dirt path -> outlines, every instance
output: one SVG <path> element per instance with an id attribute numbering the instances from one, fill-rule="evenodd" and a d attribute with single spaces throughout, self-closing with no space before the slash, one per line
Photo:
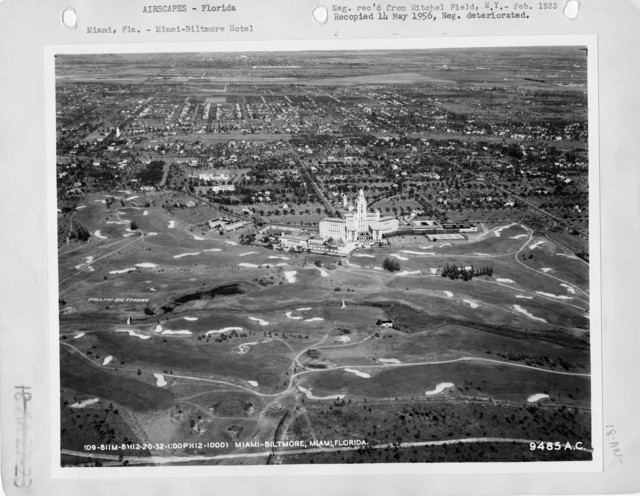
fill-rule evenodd
<path id="1" fill-rule="evenodd" d="M 528 245 L 533 239 L 533 230 L 523 225 L 520 225 L 529 233 L 529 237 L 517 252 L 516 251 L 515 258 L 516 262 L 527 269 L 536 273 L 561 282 L 570 286 L 581 293 L 589 299 L 589 292 L 585 291 L 571 283 L 570 282 L 542 271 L 530 267 L 522 262 L 519 257 L 521 253 Z"/>
<path id="2" fill-rule="evenodd" d="M 590 377 L 590 374 L 584 373 L 559 371 L 540 368 L 522 364 L 480 357 L 467 356 L 454 359 L 441 361 L 421 362 L 391 363 L 365 365 L 347 365 L 339 366 L 328 369 L 320 369 L 306 370 L 296 373 L 294 377 L 307 374 L 325 372 L 340 369 L 354 368 L 358 369 L 369 368 L 391 368 L 430 365 L 436 365 L 468 361 L 475 361 L 495 363 L 501 365 L 524 368 L 536 371 L 569 376 L 586 377 Z"/>
<path id="3" fill-rule="evenodd" d="M 125 240 L 128 241 L 119 246 L 115 249 L 99 257 L 92 260 L 90 265 L 93 265 L 97 262 L 104 259 L 109 257 L 120 250 L 134 243 L 144 239 L 144 233 L 143 235 L 138 236 L 131 240 Z M 75 273 L 70 275 L 59 281 L 59 285 L 68 280 L 76 277 L 83 272 L 78 271 Z M 113 244 L 120 243 L 120 239 L 119 241 Z M 108 246 L 114 246 L 110 245 Z"/>

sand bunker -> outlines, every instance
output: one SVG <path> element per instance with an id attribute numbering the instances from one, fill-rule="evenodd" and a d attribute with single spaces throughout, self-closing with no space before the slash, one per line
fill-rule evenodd
<path id="1" fill-rule="evenodd" d="M 536 317 L 526 310 L 519 305 L 513 305 L 514 309 L 519 312 L 534 320 L 540 321 L 544 323 L 548 322 L 544 319 L 539 317 Z"/>
<path id="2" fill-rule="evenodd" d="M 445 295 L 449 297 L 453 297 L 453 293 L 449 291 L 444 291 Z"/>
<path id="3" fill-rule="evenodd" d="M 238 348 L 238 353 L 242 355 L 248 353 L 250 350 L 250 346 L 256 345 L 260 343 L 256 342 L 250 342 L 248 343 L 240 344 Z"/>
<path id="4" fill-rule="evenodd" d="M 130 224 L 130 221 L 128 220 L 121 220 L 117 221 L 107 221 L 106 224 L 112 224 L 125 225 Z"/>
<path id="5" fill-rule="evenodd" d="M 567 284 L 562 283 L 561 286 L 565 288 L 566 288 L 567 292 L 571 293 L 572 294 L 576 294 L 576 289 L 571 286 Z"/>
<path id="6" fill-rule="evenodd" d="M 361 268 L 361 266 L 357 264 L 354 264 L 350 262 L 348 260 L 345 262 L 347 266 L 358 268 Z"/>
<path id="7" fill-rule="evenodd" d="M 253 317 L 248 317 L 249 319 L 258 323 L 259 325 L 264 326 L 268 325 L 270 324 L 266 321 L 262 319 Z"/>
<path id="8" fill-rule="evenodd" d="M 392 254 L 389 256 L 391 256 L 400 260 L 405 261 L 409 260 L 409 258 L 398 254 Z"/>
<path id="9" fill-rule="evenodd" d="M 109 274 L 121 274 L 131 272 L 137 270 L 134 268 L 125 268 L 127 269 L 118 270 L 114 270 L 109 272 Z"/>
<path id="10" fill-rule="evenodd" d="M 147 268 L 153 268 L 157 267 L 157 265 L 153 263 L 145 262 L 137 264 L 136 263 L 136 267 Z"/>
<path id="11" fill-rule="evenodd" d="M 529 236 L 526 234 L 518 234 L 520 235 L 511 236 L 510 239 L 519 239 Z"/>
<path id="12" fill-rule="evenodd" d="M 501 235 L 501 231 L 508 228 L 516 224 L 512 224 L 514 223 L 508 225 L 499 227 L 494 230 L 494 233 L 496 237 L 500 237 Z"/>
<path id="13" fill-rule="evenodd" d="M 146 234 L 148 235 L 146 236 L 155 236 L 159 234 L 156 232 L 150 232 Z"/>
<path id="14" fill-rule="evenodd" d="M 434 395 L 439 393 L 449 388 L 454 387 L 454 383 L 444 382 L 444 383 L 440 383 L 436 385 L 436 387 L 432 390 L 427 391 L 426 390 L 425 395 Z"/>
<path id="15" fill-rule="evenodd" d="M 420 274 L 420 272 L 419 270 L 415 271 L 408 271 L 404 270 L 406 271 L 399 272 L 395 275 L 399 276 L 403 276 L 416 274 Z"/>
<path id="16" fill-rule="evenodd" d="M 301 316 L 293 316 L 291 311 L 289 311 L 285 313 L 286 317 L 290 319 L 297 320 L 302 320 L 305 318 Z"/>
<path id="17" fill-rule="evenodd" d="M 346 308 L 346 305 L 344 300 L 342 300 L 342 304 L 341 308 Z"/>
<path id="18" fill-rule="evenodd" d="M 281 266 L 285 266 L 289 264 L 286 263 L 279 263 L 275 264 L 276 267 Z"/>
<path id="19" fill-rule="evenodd" d="M 323 277 L 328 277 L 328 275 L 329 275 L 327 271 L 319 267 L 314 267 L 320 271 L 320 275 Z"/>
<path id="20" fill-rule="evenodd" d="M 168 228 L 175 228 L 176 222 L 177 221 L 171 220 L 173 221 L 169 221 L 168 226 Z"/>
<path id="21" fill-rule="evenodd" d="M 530 249 L 534 249 L 546 243 L 545 241 L 537 241 L 537 242 L 529 246 Z"/>
<path id="22" fill-rule="evenodd" d="M 552 268 L 541 268 L 541 272 L 542 271 L 546 273 L 553 270 Z"/>
<path id="23" fill-rule="evenodd" d="M 74 337 L 74 339 L 77 339 L 83 337 L 85 334 L 85 332 L 81 332 L 77 334 Z"/>
<path id="24" fill-rule="evenodd" d="M 113 359 L 113 356 L 110 355 L 110 356 L 105 357 L 102 364 L 104 367 L 104 365 L 108 365 Z"/>
<path id="25" fill-rule="evenodd" d="M 247 381 L 250 385 L 254 387 L 258 387 L 258 382 L 256 381 L 250 380 L 248 381 Z"/>
<path id="26" fill-rule="evenodd" d="M 351 341 L 351 338 L 348 336 L 346 336 L 342 335 L 344 336 L 339 336 L 334 339 L 333 341 L 342 343 L 346 343 Z"/>
<path id="27" fill-rule="evenodd" d="M 210 330 L 205 333 L 205 337 L 213 334 L 220 334 L 232 331 L 243 331 L 243 327 L 227 327 L 217 330 Z"/>
<path id="28" fill-rule="evenodd" d="M 93 399 L 89 399 L 77 402 L 70 405 L 70 408 L 83 408 L 87 406 L 98 402 L 100 398 L 91 398 Z"/>
<path id="29" fill-rule="evenodd" d="M 565 300 L 569 300 L 573 299 L 572 297 L 564 295 L 557 295 L 550 293 L 538 291 L 536 291 L 536 293 L 544 296 L 556 299 Z"/>
<path id="30" fill-rule="evenodd" d="M 198 317 L 183 317 L 184 320 L 191 321 L 197 321 L 198 319 Z"/>
<path id="31" fill-rule="evenodd" d="M 219 248 L 210 248 L 212 249 L 207 249 L 203 250 L 203 254 L 205 252 L 218 252 L 223 251 Z"/>
<path id="32" fill-rule="evenodd" d="M 295 283 L 296 281 L 296 279 L 295 275 L 297 274 L 297 271 L 286 271 L 285 270 L 284 275 L 286 279 L 289 283 Z"/>
<path id="33" fill-rule="evenodd" d="M 313 318 L 306 319 L 303 321 L 307 322 L 322 321 L 324 320 L 324 318 L 316 317 L 315 317 Z"/>
<path id="34" fill-rule="evenodd" d="M 237 255 L 240 257 L 248 256 L 249 255 L 256 254 L 259 252 L 257 252 L 253 251 L 244 253 Z"/>
<path id="35" fill-rule="evenodd" d="M 375 256 L 370 254 L 362 254 L 358 253 L 351 256 L 356 257 L 360 257 L 375 258 Z"/>
<path id="36" fill-rule="evenodd" d="M 233 241 L 226 240 L 225 243 L 227 243 L 227 244 L 236 246 L 239 244 Z"/>
<path id="37" fill-rule="evenodd" d="M 289 257 L 283 256 L 270 256 L 267 258 L 272 259 L 276 259 L 289 260 Z"/>
<path id="38" fill-rule="evenodd" d="M 99 239 L 108 239 L 108 237 L 102 235 L 100 230 L 96 230 L 98 231 L 95 231 L 94 236 Z"/>
<path id="39" fill-rule="evenodd" d="M 154 328 L 153 332 L 156 333 L 161 333 L 163 329 L 161 325 L 159 324 Z"/>
<path id="40" fill-rule="evenodd" d="M 193 239 L 199 241 L 205 240 L 205 238 L 195 235 L 193 235 Z"/>
<path id="41" fill-rule="evenodd" d="M 156 379 L 156 386 L 161 387 L 163 387 L 167 385 L 167 383 L 165 379 L 163 374 L 155 373 L 153 375 Z"/>
<path id="42" fill-rule="evenodd" d="M 430 245 L 428 246 L 424 246 L 418 247 L 421 249 L 428 249 L 433 248 L 434 245 Z"/>
<path id="43" fill-rule="evenodd" d="M 127 234 L 123 234 L 123 237 L 129 237 L 134 235 L 135 233 L 136 232 L 131 232 Z"/>
<path id="44" fill-rule="evenodd" d="M 242 267 L 253 268 L 258 268 L 259 266 L 259 265 L 251 263 L 239 263 L 238 265 Z"/>
<path id="45" fill-rule="evenodd" d="M 474 302 L 473 300 L 465 299 L 464 298 L 463 302 L 468 304 L 471 308 L 475 309 L 479 307 L 478 303 Z"/>
<path id="46" fill-rule="evenodd" d="M 132 196 L 125 199 L 125 201 L 129 201 L 140 197 L 137 194 L 136 196 Z"/>
<path id="47" fill-rule="evenodd" d="M 431 268 L 429 269 L 432 275 L 433 274 L 437 274 L 437 270 L 439 269 L 435 268 Z"/>
<path id="48" fill-rule="evenodd" d="M 149 339 L 150 339 L 151 336 L 140 334 L 133 330 L 129 330 L 125 329 L 124 330 L 120 329 L 121 330 L 117 330 L 114 332 L 123 333 L 127 333 L 131 336 L 137 337 L 144 340 Z"/>
<path id="49" fill-rule="evenodd" d="M 86 205 L 83 205 L 76 207 L 75 210 L 80 210 L 86 208 Z"/>
<path id="50" fill-rule="evenodd" d="M 420 252 L 408 250 L 402 250 L 401 249 L 402 253 L 408 254 L 423 255 L 431 255 L 434 253 L 428 252 Z"/>
<path id="51" fill-rule="evenodd" d="M 496 278 L 496 281 L 499 282 L 504 283 L 508 283 L 512 284 L 516 282 L 511 279 L 505 278 Z"/>
<path id="52" fill-rule="evenodd" d="M 439 246 L 440 248 L 445 247 L 452 246 L 452 244 L 450 243 L 443 243 L 445 244 L 440 244 Z"/>
<path id="53" fill-rule="evenodd" d="M 145 216 L 149 214 L 149 213 L 146 209 L 143 213 L 143 216 Z"/>
<path id="54" fill-rule="evenodd" d="M 394 358 L 381 358 L 377 361 L 384 363 L 388 363 L 399 364 L 402 362 L 398 359 Z"/>
<path id="55" fill-rule="evenodd" d="M 543 399 L 548 398 L 549 398 L 549 395 L 541 393 L 540 393 L 529 396 L 527 399 L 528 402 L 536 402 Z"/>
<path id="56" fill-rule="evenodd" d="M 187 330 L 177 330 L 177 331 L 165 329 L 162 332 L 163 335 L 191 335 L 192 333 L 191 331 Z"/>
<path id="57" fill-rule="evenodd" d="M 573 255 L 562 253 L 555 253 L 555 255 L 562 256 L 571 259 L 577 259 L 579 258 Z"/>
<path id="58" fill-rule="evenodd" d="M 340 399 L 344 398 L 345 396 L 344 394 L 340 395 L 334 395 L 330 396 L 320 397 L 313 395 L 310 389 L 305 388 L 301 386 L 298 386 L 298 389 L 305 394 L 308 399 L 319 400 Z"/>
<path id="59" fill-rule="evenodd" d="M 363 378 L 371 378 L 371 375 L 367 373 L 362 372 L 354 369 L 347 368 L 343 369 L 347 372 L 351 373 Z"/>
<path id="60" fill-rule="evenodd" d="M 525 299 L 533 299 L 533 297 L 532 296 L 516 295 L 516 298 Z"/>
<path id="61" fill-rule="evenodd" d="M 94 200 L 94 202 L 106 204 L 106 200 L 99 199 L 95 199 L 97 200 Z"/>
<path id="62" fill-rule="evenodd" d="M 312 308 L 310 307 L 304 307 L 296 309 L 298 311 L 305 311 L 312 310 Z"/>
<path id="63" fill-rule="evenodd" d="M 385 270 L 381 267 L 375 267 L 372 269 L 377 270 Z"/>
<path id="64" fill-rule="evenodd" d="M 174 259 L 177 259 L 182 258 L 188 256 L 196 256 L 200 254 L 200 252 L 188 252 L 190 253 L 185 253 L 173 256 Z"/>

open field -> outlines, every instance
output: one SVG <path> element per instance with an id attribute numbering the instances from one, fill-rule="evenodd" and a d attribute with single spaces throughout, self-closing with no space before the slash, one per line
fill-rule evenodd
<path id="1" fill-rule="evenodd" d="M 195 239 L 188 228 L 165 212 L 153 208 L 121 209 L 120 218 L 138 222 L 137 235 L 125 238 L 126 224 L 106 224 L 118 216 L 90 196 L 82 213 L 85 224 L 108 235 L 60 256 L 61 300 L 61 365 L 63 386 L 86 396 L 108 401 L 127 411 L 138 435 L 159 442 L 229 443 L 224 453 L 251 453 L 236 443 L 288 438 L 297 407 L 316 398 L 341 396 L 352 402 L 414 401 L 428 406 L 433 399 L 425 393 L 443 382 L 455 385 L 432 397 L 452 406 L 471 401 L 528 406 L 531 395 L 546 394 L 545 408 L 586 408 L 590 405 L 588 328 L 588 288 L 582 262 L 569 265 L 558 247 L 518 226 L 503 226 L 463 243 L 446 246 L 441 243 L 423 249 L 392 247 L 358 252 L 339 263 L 330 257 L 278 252 L 260 247 L 239 245 L 236 234 Z M 437 273 L 447 263 L 493 266 L 495 275 L 466 281 L 446 279 Z M 397 255 L 402 271 L 391 273 L 379 269 L 384 259 Z M 189 448 L 170 451 L 179 456 L 220 453 L 220 448 L 196 450 Z M 377 319 L 392 318 L 395 329 L 380 329 Z M 520 263 L 527 249 L 536 256 Z M 322 278 L 316 260 L 328 276 Z"/>

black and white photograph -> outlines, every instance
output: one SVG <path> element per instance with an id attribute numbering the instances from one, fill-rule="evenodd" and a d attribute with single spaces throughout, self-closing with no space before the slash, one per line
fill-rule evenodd
<path id="1" fill-rule="evenodd" d="M 597 184 L 597 164 L 590 164 L 589 49 L 586 45 L 557 45 L 407 49 L 137 53 L 59 53 L 55 59 L 55 171 L 57 238 L 49 240 L 57 252 L 57 326 L 51 347 L 59 383 L 58 459 L 52 462 L 63 468 L 284 465 L 411 464 L 415 465 L 573 462 L 578 466 L 594 461 L 593 410 L 599 403 L 592 381 L 595 333 L 601 332 L 591 298 L 599 274 L 590 255 L 600 233 L 591 228 L 599 207 L 589 200 Z"/>

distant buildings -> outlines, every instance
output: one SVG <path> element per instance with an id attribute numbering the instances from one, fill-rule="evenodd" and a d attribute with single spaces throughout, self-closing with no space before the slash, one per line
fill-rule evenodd
<path id="1" fill-rule="evenodd" d="M 221 184 L 219 185 L 215 185 L 210 187 L 210 191 L 214 192 L 215 193 L 222 191 L 229 191 L 231 192 L 236 190 L 234 189 L 236 189 L 234 184 Z"/>
<path id="2" fill-rule="evenodd" d="M 233 231 L 242 228 L 246 223 L 240 220 L 234 220 L 226 218 L 217 218 L 208 221 L 209 227 L 211 229 L 217 228 L 226 231 Z"/>

